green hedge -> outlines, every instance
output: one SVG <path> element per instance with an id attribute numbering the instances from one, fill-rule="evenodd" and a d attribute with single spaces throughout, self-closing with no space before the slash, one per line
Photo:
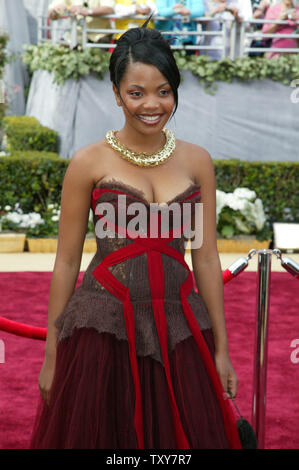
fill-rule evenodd
<path id="1" fill-rule="evenodd" d="M 237 159 L 225 160 L 219 160 L 213 159 L 217 183 L 217 189 L 227 192 L 231 192 L 238 187 L 246 187 L 255 191 L 257 195 L 262 201 L 269 222 L 299 222 L 299 162 L 245 162 Z M 61 158 L 57 154 L 42 152 L 16 152 L 11 155 L 0 158 L 1 189 L 0 196 L 0 206 L 9 205 L 13 207 L 18 201 L 24 212 L 43 212 L 49 203 L 60 202 L 61 192 L 64 175 L 70 160 Z"/>
<path id="2" fill-rule="evenodd" d="M 5 49 L 8 41 L 8 36 L 4 34 L 5 35 L 1 34 L 0 37 L 0 73 L 2 74 L 7 58 L 5 53 Z"/>
<path id="3" fill-rule="evenodd" d="M 243 161 L 236 159 L 229 159 L 227 160 L 213 160 L 215 171 L 217 184 L 217 188 L 225 192 L 231 192 L 238 187 L 247 187 L 256 192 L 257 197 L 261 198 L 267 218 L 271 222 L 280 222 L 289 221 L 299 223 L 299 162 L 275 162 Z"/>
<path id="4" fill-rule="evenodd" d="M 40 213 L 44 211 L 49 203 L 60 202 L 61 188 L 64 175 L 70 160 L 63 159 L 54 153 L 29 151 L 27 152 L 15 152 L 8 156 L 4 156 L 0 158 L 1 189 L 0 194 L 0 206 L 10 205 L 13 208 L 17 202 L 25 213 L 34 212 Z"/>
<path id="5" fill-rule="evenodd" d="M 57 132 L 47 127 L 41 125 L 38 120 L 33 117 L 25 116 L 6 116 L 3 120 L 3 126 L 6 150 L 9 152 L 20 151 L 28 151 L 32 150 L 34 151 L 57 152 L 58 150 L 59 137 Z"/>

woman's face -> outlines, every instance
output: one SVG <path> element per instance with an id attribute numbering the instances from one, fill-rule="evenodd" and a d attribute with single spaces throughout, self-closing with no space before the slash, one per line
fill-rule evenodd
<path id="1" fill-rule="evenodd" d="M 134 130 L 147 135 L 158 133 L 164 128 L 172 113 L 175 103 L 173 93 L 170 85 L 167 80 L 155 66 L 150 65 L 139 62 L 135 62 L 128 65 L 126 72 L 120 84 L 120 97 L 115 86 L 113 87 L 116 98 L 117 104 L 122 107 L 126 118 L 126 124 Z"/>

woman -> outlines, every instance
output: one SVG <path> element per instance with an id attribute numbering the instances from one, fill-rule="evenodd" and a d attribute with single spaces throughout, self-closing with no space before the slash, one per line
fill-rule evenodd
<path id="1" fill-rule="evenodd" d="M 252 0 L 253 19 L 264 19 L 267 11 L 270 6 L 270 0 Z M 252 41 L 250 47 L 261 48 L 266 48 L 270 47 L 272 41 L 268 38 L 263 39 L 257 39 Z M 248 57 L 264 57 L 264 52 L 249 52 Z M 263 28 L 263 24 L 258 23 L 253 25 L 253 30 L 259 32 Z"/>
<path id="2" fill-rule="evenodd" d="M 204 16 L 205 12 L 205 5 L 203 0 L 156 0 L 156 3 L 158 11 L 158 15 L 167 18 L 172 18 L 168 21 L 162 20 L 156 21 L 156 28 L 159 30 L 179 32 L 184 31 L 191 31 L 195 32 L 197 29 L 197 23 L 194 21 L 189 21 L 195 18 Z M 166 36 L 172 45 L 196 45 L 197 39 L 195 35 L 178 35 Z"/>
<path id="3" fill-rule="evenodd" d="M 209 8 L 206 14 L 207 17 L 215 18 L 215 21 L 210 21 L 208 24 L 208 31 L 222 31 L 223 27 L 221 22 L 218 20 L 225 20 L 227 28 L 226 31 L 226 45 L 224 55 L 226 58 L 229 54 L 230 50 L 230 29 L 232 21 L 235 19 L 239 21 L 239 15 L 238 8 L 230 2 L 223 0 L 210 0 L 208 4 Z M 223 48 L 223 39 L 222 34 L 213 36 L 207 37 L 207 44 L 216 48 L 216 47 Z M 220 60 L 223 56 L 221 49 L 212 49 L 207 52 L 209 57 L 213 60 Z"/>
<path id="4" fill-rule="evenodd" d="M 265 18 L 265 20 L 276 20 L 287 21 L 289 24 L 276 24 L 266 23 L 263 25 L 262 32 L 266 34 L 290 34 L 294 33 L 296 29 L 299 29 L 299 25 L 295 23 L 299 20 L 299 6 L 295 6 L 293 0 L 283 0 L 283 1 L 268 8 Z M 273 38 L 271 45 L 274 48 L 298 48 L 298 38 Z M 280 52 L 271 52 L 266 55 L 266 58 L 278 58 L 281 54 Z M 295 52 L 285 52 L 282 54 L 292 53 L 297 53 Z"/>
<path id="5" fill-rule="evenodd" d="M 129 17 L 139 15 L 157 14 L 157 9 L 155 4 L 155 0 L 116 0 L 115 9 L 116 16 L 120 19 L 116 19 L 115 24 L 116 29 L 120 29 L 124 30 L 124 32 L 128 29 L 136 27 L 141 25 L 145 21 L 141 20 L 134 20 Z M 122 33 L 115 34 L 115 39 L 118 39 Z M 150 27 L 154 27 L 152 21 L 149 25 Z"/>
<path id="6" fill-rule="evenodd" d="M 125 123 L 121 130 L 108 132 L 105 139 L 79 150 L 70 162 L 63 183 L 58 247 L 50 291 L 48 328 L 44 361 L 39 378 L 41 395 L 30 448 L 111 448 L 118 449 L 155 448 L 240 448 L 240 443 L 235 421 L 227 394 L 237 395 L 237 378 L 229 357 L 223 305 L 223 282 L 216 241 L 216 191 L 213 163 L 206 149 L 176 139 L 172 131 L 165 131 L 164 127 L 177 108 L 180 74 L 168 43 L 158 31 L 143 27 L 128 30 L 120 39 L 111 57 L 110 74 L 117 105 L 123 108 Z M 192 210 L 187 218 L 183 218 L 183 225 L 191 222 L 196 237 L 202 229 L 195 222 L 199 199 L 203 204 L 203 245 L 192 252 L 194 274 L 201 294 L 195 293 L 191 272 L 184 260 L 184 236 L 180 234 L 182 218 L 176 218 L 185 203 Z M 90 205 L 93 209 L 98 249 L 85 274 L 81 285 L 74 291 L 85 237 Z M 169 231 L 162 238 L 162 217 L 157 221 L 157 205 L 166 201 L 161 207 L 162 212 L 175 202 Z M 133 218 L 137 207 L 140 212 L 138 222 Z"/>
<path id="7" fill-rule="evenodd" d="M 113 0 L 91 0 L 87 1 L 79 0 L 53 0 L 48 7 L 49 17 L 53 20 L 57 20 L 64 16 L 66 11 L 73 16 L 81 15 L 81 16 L 86 18 L 87 29 L 110 29 L 110 19 L 102 18 L 103 16 L 113 14 L 115 1 Z M 87 36 L 90 41 L 95 43 L 100 42 L 105 43 L 110 41 L 111 35 L 96 33 L 89 33 Z M 65 38 L 66 40 L 70 41 L 70 35 L 67 31 Z M 79 38 L 81 34 L 81 26 L 78 26 Z"/>

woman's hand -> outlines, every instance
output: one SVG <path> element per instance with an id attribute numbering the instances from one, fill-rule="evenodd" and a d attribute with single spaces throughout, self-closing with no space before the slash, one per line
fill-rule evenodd
<path id="1" fill-rule="evenodd" d="M 239 16 L 239 11 L 237 7 L 229 5 L 228 4 L 225 10 L 229 12 L 230 14 L 234 16 L 235 20 L 239 23 L 243 22 L 242 21 L 242 17 Z"/>
<path id="2" fill-rule="evenodd" d="M 296 21 L 298 19 L 297 16 L 297 11 L 295 10 L 291 13 L 290 18 L 291 20 Z"/>
<path id="3" fill-rule="evenodd" d="M 265 10 L 266 9 L 270 7 L 270 5 L 271 5 L 269 0 L 263 0 L 261 1 L 259 6 L 263 9 L 264 12 Z"/>
<path id="4" fill-rule="evenodd" d="M 228 7 L 229 6 L 227 2 L 223 2 L 225 3 L 221 3 L 216 7 L 216 11 L 220 13 L 224 12 Z"/>
<path id="5" fill-rule="evenodd" d="M 288 15 L 287 16 L 286 10 L 282 10 L 278 18 L 277 19 L 282 21 L 286 20 Z"/>
<path id="6" fill-rule="evenodd" d="M 45 357 L 45 359 L 41 370 L 40 373 L 38 382 L 39 386 L 40 392 L 44 401 L 49 405 L 50 395 L 50 393 L 54 376 L 55 372 L 55 363 L 56 361 L 54 357 L 50 359 Z"/>
<path id="7" fill-rule="evenodd" d="M 136 8 L 136 13 L 140 15 L 148 15 L 151 11 L 150 7 L 141 7 L 137 5 Z"/>
<path id="8" fill-rule="evenodd" d="M 72 16 L 82 15 L 83 16 L 87 16 L 87 10 L 82 9 L 81 7 L 76 5 L 73 5 L 69 7 L 69 11 Z"/>
<path id="9" fill-rule="evenodd" d="M 174 12 L 183 16 L 189 16 L 191 12 L 190 11 L 189 9 L 185 7 L 181 4 L 175 4 L 173 8 Z"/>
<path id="10" fill-rule="evenodd" d="M 216 368 L 225 392 L 230 392 L 233 398 L 236 396 L 237 392 L 238 379 L 231 363 L 228 353 L 216 352 L 215 355 L 215 362 Z"/>
<path id="11" fill-rule="evenodd" d="M 66 5 L 63 3 L 56 5 L 55 8 L 51 9 L 49 13 L 49 17 L 52 19 L 57 19 L 62 15 L 66 8 Z"/>

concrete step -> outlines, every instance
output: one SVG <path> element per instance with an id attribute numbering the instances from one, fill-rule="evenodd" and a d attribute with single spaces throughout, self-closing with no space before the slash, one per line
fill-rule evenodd
<path id="1" fill-rule="evenodd" d="M 55 261 L 56 253 L 36 253 L 25 252 L 21 253 L 0 253 L 0 272 L 36 271 L 53 271 Z M 226 269 L 234 262 L 241 257 L 246 257 L 248 253 L 220 253 L 220 258 L 222 270 Z M 94 253 L 83 253 L 81 263 L 80 271 L 85 271 L 87 267 L 94 255 Z M 272 255 L 271 271 L 286 272 L 275 255 Z M 247 268 L 246 271 L 257 271 L 257 266 L 258 256 L 256 253 L 251 259 Z M 299 253 L 283 253 L 283 256 L 290 258 L 299 264 Z M 192 271 L 191 254 L 186 252 L 185 260 Z"/>

